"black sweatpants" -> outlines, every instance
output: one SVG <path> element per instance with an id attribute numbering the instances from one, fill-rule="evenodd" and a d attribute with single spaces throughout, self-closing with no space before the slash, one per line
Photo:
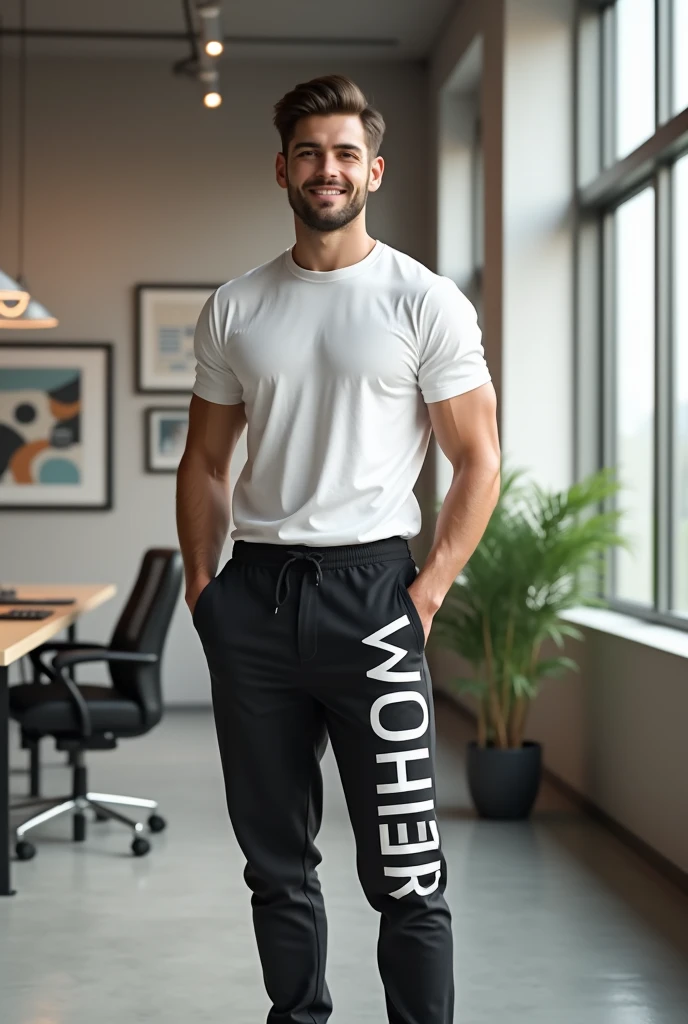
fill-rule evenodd
<path id="1" fill-rule="evenodd" d="M 272 1004 L 267 1024 L 325 1024 L 333 1009 L 325 977 L 327 921 L 316 869 L 322 858 L 315 844 L 322 813 L 321 759 L 329 736 L 339 770 L 356 842 L 358 875 L 369 904 L 380 913 L 378 960 L 390 1024 L 451 1024 L 453 1017 L 452 939 L 450 913 L 444 897 L 446 875 L 435 811 L 433 703 L 421 622 L 407 589 L 418 572 L 405 539 L 395 537 L 364 545 L 326 547 L 286 546 L 236 541 L 231 559 L 200 594 L 193 617 L 210 669 L 214 712 L 231 823 L 246 860 L 245 879 L 252 892 L 253 921 L 266 988 Z"/>

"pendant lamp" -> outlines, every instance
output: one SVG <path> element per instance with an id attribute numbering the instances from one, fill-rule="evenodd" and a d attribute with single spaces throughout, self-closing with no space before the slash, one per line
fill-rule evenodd
<path id="1" fill-rule="evenodd" d="M 58 322 L 31 294 L 25 282 L 23 270 L 24 242 L 26 123 L 26 0 L 20 0 L 21 30 L 19 107 L 19 144 L 18 148 L 19 170 L 18 178 L 19 186 L 19 226 L 18 261 L 19 271 L 16 281 L 0 270 L 0 329 L 39 329 L 56 327 Z"/>
<path id="2" fill-rule="evenodd" d="M 30 299 L 29 293 L 20 287 L 20 285 L 1 270 L 0 271 L 0 316 L 11 318 L 16 317 L 20 317 L 27 309 Z"/>

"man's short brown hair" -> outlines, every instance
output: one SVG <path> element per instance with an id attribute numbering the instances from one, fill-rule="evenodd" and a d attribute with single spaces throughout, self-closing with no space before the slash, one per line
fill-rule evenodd
<path id="1" fill-rule="evenodd" d="M 377 156 L 385 130 L 385 123 L 381 114 L 369 105 L 364 93 L 352 80 L 340 75 L 329 75 L 299 84 L 275 104 L 273 122 L 281 137 L 283 155 L 287 157 L 289 144 L 293 138 L 297 122 L 303 118 L 315 115 L 350 114 L 358 115 L 364 127 L 371 160 Z"/>

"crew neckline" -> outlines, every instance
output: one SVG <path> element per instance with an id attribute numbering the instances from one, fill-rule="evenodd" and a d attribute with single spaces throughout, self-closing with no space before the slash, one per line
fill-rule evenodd
<path id="1" fill-rule="evenodd" d="M 329 283 L 343 280 L 354 277 L 366 270 L 379 258 L 385 246 L 380 240 L 376 240 L 375 244 L 368 255 L 361 260 L 349 266 L 330 271 L 312 271 L 301 267 L 295 262 L 292 254 L 293 246 L 285 251 L 285 264 L 288 270 L 295 276 L 303 280 L 316 283 Z"/>

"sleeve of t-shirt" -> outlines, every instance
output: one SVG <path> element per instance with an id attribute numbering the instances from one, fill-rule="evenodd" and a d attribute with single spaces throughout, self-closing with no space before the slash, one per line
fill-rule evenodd
<path id="1" fill-rule="evenodd" d="M 491 377 L 484 356 L 481 331 L 474 306 L 450 278 L 440 277 L 431 286 L 422 301 L 419 315 L 420 357 L 418 380 L 425 403 L 437 402 L 463 394 L 490 381 Z"/>
<path id="2" fill-rule="evenodd" d="M 193 393 L 206 400 L 218 404 L 227 405 L 240 404 L 243 399 L 242 386 L 227 360 L 226 345 L 222 344 L 217 327 L 217 290 L 206 302 L 198 319 L 194 335 L 194 352 L 196 360 L 196 379 L 192 389 Z"/>

